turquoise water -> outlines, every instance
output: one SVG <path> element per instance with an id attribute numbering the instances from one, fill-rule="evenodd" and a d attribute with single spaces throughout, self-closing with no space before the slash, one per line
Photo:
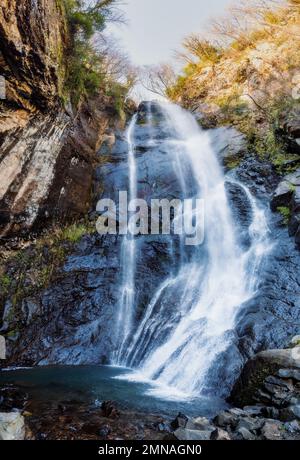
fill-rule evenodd
<path id="1" fill-rule="evenodd" d="M 27 369 L 7 370 L 0 371 L 0 387 L 11 382 L 28 393 L 30 399 L 40 402 L 54 402 L 75 400 L 85 404 L 100 405 L 102 401 L 109 400 L 116 401 L 121 408 L 155 414 L 168 417 L 174 417 L 179 411 L 191 416 L 213 416 L 226 405 L 223 400 L 215 398 L 185 398 L 175 397 L 170 388 L 169 396 L 167 387 L 163 390 L 164 397 L 158 397 L 151 394 L 154 387 L 150 382 L 135 381 L 129 378 L 131 371 L 123 368 L 104 366 L 56 366 L 54 367 L 39 367 Z"/>

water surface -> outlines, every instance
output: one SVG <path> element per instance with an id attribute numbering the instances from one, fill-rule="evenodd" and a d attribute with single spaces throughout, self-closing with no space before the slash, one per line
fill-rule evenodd
<path id="1" fill-rule="evenodd" d="M 121 408 L 161 415 L 167 417 L 174 417 L 180 411 L 189 416 L 213 416 L 226 405 L 223 400 L 215 398 L 184 398 L 180 400 L 179 394 L 175 398 L 171 388 L 168 396 L 167 388 L 164 388 L 164 398 L 155 396 L 155 387 L 151 383 L 135 380 L 128 380 L 128 376 L 132 371 L 125 368 L 105 366 L 57 366 L 53 367 L 39 367 L 28 369 L 9 370 L 0 372 L 0 386 L 10 383 L 16 385 L 28 393 L 29 398 L 37 402 L 55 402 L 75 400 L 85 404 L 100 405 L 103 400 L 115 400 Z"/>

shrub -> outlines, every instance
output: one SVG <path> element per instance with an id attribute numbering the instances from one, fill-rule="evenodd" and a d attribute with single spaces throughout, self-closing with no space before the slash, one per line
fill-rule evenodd
<path id="1" fill-rule="evenodd" d="M 107 79 L 106 71 L 101 53 L 97 52 L 92 43 L 91 39 L 97 31 L 102 31 L 105 27 L 107 18 L 111 17 L 111 9 L 117 0 L 104 0 L 87 5 L 83 0 L 59 0 L 64 2 L 71 38 L 71 42 L 66 56 L 67 66 L 65 84 L 62 99 L 67 100 L 69 95 L 73 105 L 76 109 L 79 102 L 82 97 L 96 94 L 100 88 L 103 90 L 107 87 Z M 125 98 L 123 92 L 121 97 Z"/>
<path id="2" fill-rule="evenodd" d="M 289 221 L 291 217 L 291 212 L 289 208 L 288 207 L 280 206 L 281 207 L 277 207 L 277 211 L 282 215 L 284 224 L 287 225 L 288 225 Z"/>

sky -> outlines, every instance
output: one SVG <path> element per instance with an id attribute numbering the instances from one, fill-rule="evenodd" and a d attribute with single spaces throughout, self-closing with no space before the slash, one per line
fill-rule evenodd
<path id="1" fill-rule="evenodd" d="M 133 64 L 138 66 L 149 65 L 153 65 L 174 60 L 174 51 L 179 49 L 183 39 L 192 33 L 204 33 L 208 25 L 211 18 L 221 16 L 225 13 L 227 8 L 232 4 L 232 0 L 124 0 L 123 10 L 127 19 L 127 24 L 110 27 L 110 32 L 119 39 L 124 49 L 128 54 Z"/>

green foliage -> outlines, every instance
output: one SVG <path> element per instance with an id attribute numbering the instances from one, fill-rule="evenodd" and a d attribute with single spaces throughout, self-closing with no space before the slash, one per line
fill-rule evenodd
<path id="1" fill-rule="evenodd" d="M 111 82 L 107 87 L 107 95 L 112 97 L 114 101 L 114 107 L 116 111 L 121 119 L 124 117 L 124 110 L 125 100 L 128 89 L 124 86 L 120 84 L 117 82 Z"/>
<path id="2" fill-rule="evenodd" d="M 106 19 L 110 12 L 110 8 L 117 0 L 104 0 L 96 2 L 92 5 L 86 4 L 85 0 L 63 0 L 64 2 L 67 17 L 72 33 L 75 35 L 81 34 L 86 40 L 90 39 L 96 31 L 102 31 L 105 27 Z"/>
<path id="3" fill-rule="evenodd" d="M 67 68 L 64 89 L 61 100 L 66 101 L 70 98 L 73 106 L 77 108 L 80 101 L 83 98 L 96 95 L 100 90 L 108 95 L 113 94 L 116 98 L 116 108 L 117 112 L 121 111 L 127 91 L 125 86 L 109 81 L 101 54 L 94 47 L 91 40 L 97 31 L 102 31 L 105 27 L 107 18 L 111 18 L 111 9 L 117 0 L 102 0 L 91 4 L 87 4 L 82 0 L 61 0 L 64 4 L 71 37 L 71 42 L 66 57 Z"/>
<path id="4" fill-rule="evenodd" d="M 95 52 L 89 43 L 79 39 L 74 40 L 74 48 L 72 54 L 69 56 L 67 64 L 67 76 L 65 86 L 67 92 L 71 94 L 71 100 L 75 107 L 78 105 L 81 96 L 95 95 L 100 88 L 102 83 L 103 83 L 104 77 L 100 69 L 101 63 L 101 59 Z"/>
<path id="5" fill-rule="evenodd" d="M 105 25 L 105 18 L 100 12 L 96 12 L 92 13 L 79 11 L 74 11 L 70 16 L 70 24 L 75 33 L 80 32 L 84 35 L 85 39 L 90 39 L 97 30 L 102 31 Z"/>
<path id="6" fill-rule="evenodd" d="M 6 299 L 10 298 L 14 307 L 14 320 L 17 315 L 18 308 L 22 300 L 47 287 L 55 278 L 58 274 L 59 269 L 73 249 L 75 244 L 86 234 L 93 232 L 95 227 L 90 223 L 75 223 L 62 228 L 54 228 L 42 237 L 33 245 L 27 248 L 20 250 L 9 258 L 0 268 L 2 274 L 0 277 L 0 300 L 3 307 Z"/>
<path id="7" fill-rule="evenodd" d="M 4 273 L 1 277 L 0 275 L 0 293 L 3 295 L 7 294 L 8 291 L 11 284 L 11 280 L 9 276 L 8 275 Z"/>
<path id="8" fill-rule="evenodd" d="M 229 169 L 233 169 L 239 166 L 241 162 L 242 158 L 238 157 L 231 157 L 224 160 L 224 162 L 225 166 Z"/>
<path id="9" fill-rule="evenodd" d="M 91 229 L 91 228 L 84 224 L 72 224 L 62 230 L 60 236 L 59 234 L 59 239 L 62 241 L 66 240 L 71 242 L 74 243 L 78 242 L 85 234 L 90 233 Z"/>
<path id="10" fill-rule="evenodd" d="M 279 206 L 278 208 L 277 206 L 277 211 L 282 215 L 284 224 L 287 225 L 288 225 L 289 222 L 291 217 L 291 212 L 289 208 L 284 206 Z"/>
<path id="11" fill-rule="evenodd" d="M 213 64 L 218 63 L 222 55 L 223 49 L 208 40 L 202 39 L 197 36 L 193 34 L 185 39 L 183 43 L 184 48 L 195 57 L 198 59 L 197 65 L 199 65 L 199 62 L 203 64 Z"/>

